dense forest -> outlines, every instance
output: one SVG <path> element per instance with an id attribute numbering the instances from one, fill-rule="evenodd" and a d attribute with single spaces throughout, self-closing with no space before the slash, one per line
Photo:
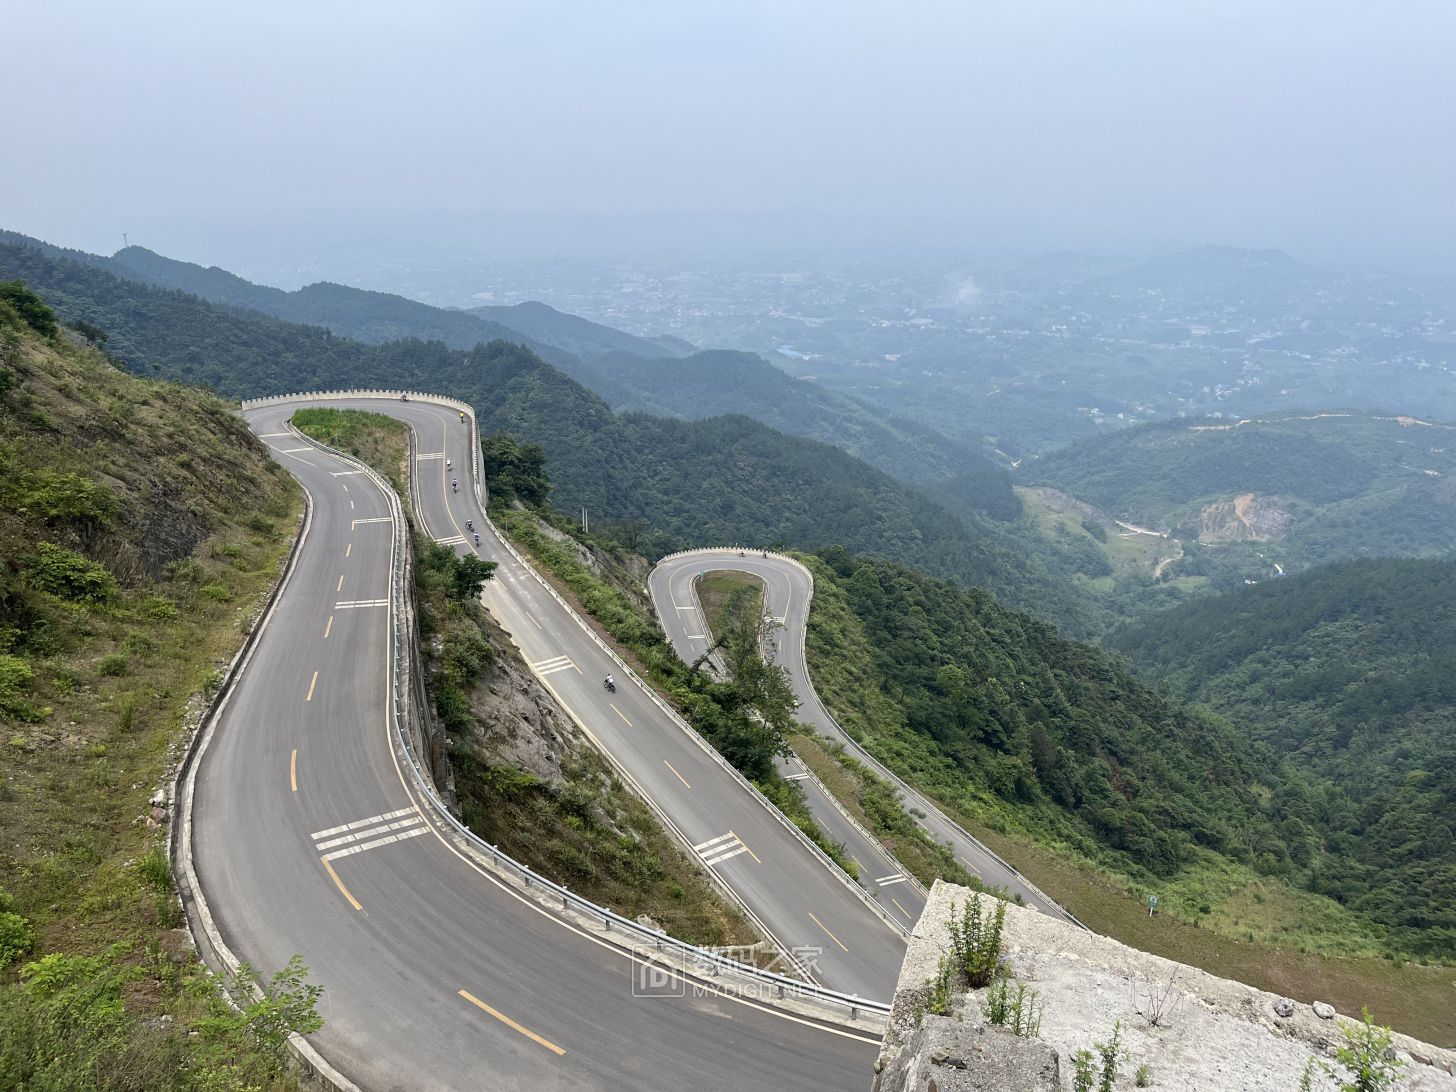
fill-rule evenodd
<path id="1" fill-rule="evenodd" d="M 1326 843 L 1347 861 L 1312 878 L 1312 885 L 1372 914 L 1426 934 L 1448 951 L 1456 947 L 1456 911 L 1449 893 L 1456 890 L 1456 645 L 1456 564 L 1434 560 L 1382 559 L 1323 565 L 1292 577 L 1189 603 L 1114 631 L 1106 641 L 1181 697 L 1205 703 L 1231 719 L 1243 733 L 1344 789 L 1351 806 Z"/>
<path id="2" fill-rule="evenodd" d="M 174 260 L 140 247 L 127 247 L 110 258 L 54 247 L 14 233 L 0 231 L 0 244 L 37 250 L 46 258 L 85 265 L 131 282 L 190 293 L 215 304 L 328 330 L 332 334 L 375 345 L 402 339 L 443 342 L 448 348 L 465 350 L 495 339 L 524 345 L 607 400 L 614 408 L 693 418 L 738 413 L 792 434 L 835 444 L 906 482 L 927 485 L 945 482 L 950 495 L 974 509 L 1005 520 L 1020 512 L 1007 473 L 976 449 L 906 421 L 884 421 L 866 405 L 793 378 L 753 354 L 732 352 L 694 353 L 692 346 L 672 338 L 639 338 L 538 303 L 460 311 L 437 308 L 398 296 L 322 282 L 291 292 L 252 283 L 225 270 Z M 17 268 L 13 274 L 34 281 L 37 273 Z"/>
<path id="3" fill-rule="evenodd" d="M 1231 712 L 1265 703 L 1260 732 L 1160 695 L 1105 652 L 1058 637 L 1051 627 L 1002 607 L 980 589 L 965 589 L 895 565 L 829 549 L 815 598 L 841 595 L 858 621 L 873 657 L 872 690 L 885 698 L 867 743 L 944 800 L 969 802 L 973 814 L 997 810 L 1125 873 L 1169 880 L 1210 851 L 1341 902 L 1411 952 L 1451 959 L 1456 953 L 1456 911 L 1449 898 L 1456 876 L 1452 821 L 1456 760 L 1450 699 L 1456 692 L 1456 661 L 1449 652 L 1424 656 L 1416 652 L 1456 619 L 1451 566 L 1433 565 L 1420 580 L 1402 561 L 1377 581 L 1360 565 L 1310 588 L 1319 605 L 1296 610 L 1297 590 L 1269 598 L 1268 626 L 1251 624 L 1249 604 L 1267 590 L 1255 589 L 1210 624 L 1222 599 L 1200 600 L 1162 616 L 1162 628 L 1145 630 L 1138 648 L 1168 650 L 1159 663 L 1188 662 L 1227 670 L 1211 679 Z M 1382 652 L 1373 664 L 1345 666 L 1342 636 L 1311 623 L 1335 612 L 1346 597 L 1370 615 L 1367 640 L 1349 645 L 1357 660 L 1365 646 Z M 1246 655 L 1287 641 L 1289 661 L 1262 689 Z M 811 616 L 811 646 L 830 656 L 838 639 Z M 1441 586 L 1428 627 L 1404 610 Z M 1326 711 L 1319 702 L 1333 691 L 1349 704 Z M 1403 671 L 1382 670 L 1394 661 L 1408 661 Z M 1193 633 L 1217 633 L 1206 645 Z"/>
<path id="4" fill-rule="evenodd" d="M 977 510 L 1001 519 L 1013 518 L 1021 512 L 1007 472 L 972 445 L 951 440 L 914 422 L 886 417 L 854 399 L 792 376 L 752 353 L 718 350 L 649 359 L 621 351 L 584 359 L 577 369 L 564 368 L 620 411 L 635 411 L 692 419 L 728 414 L 741 414 L 788 434 L 836 445 L 902 481 L 928 487 L 957 478 L 955 489 Z"/>
<path id="5" fill-rule="evenodd" d="M 410 340 L 368 346 L 315 327 L 290 324 L 255 312 L 214 305 L 189 294 L 122 280 L 98 268 L 30 247 L 0 245 L 0 275 L 24 278 L 68 320 L 106 332 L 106 351 L 130 370 L 207 386 L 230 397 L 355 386 L 429 388 L 475 404 L 483 432 L 505 430 L 545 448 L 556 485 L 554 499 L 563 512 L 588 508 L 594 519 L 652 528 L 642 547 L 652 553 L 723 542 L 782 543 L 811 550 L 835 543 L 878 556 L 893 557 L 969 583 L 983 583 L 1017 606 L 1049 616 L 1078 633 L 1094 632 L 1105 620 L 1092 600 L 1061 577 L 1054 548 L 1021 542 L 1021 527 L 981 516 L 968 504 L 956 513 L 835 447 L 786 435 L 742 416 L 691 422 L 612 412 L 607 403 L 524 347 L 500 340 L 461 352 L 438 342 Z"/>

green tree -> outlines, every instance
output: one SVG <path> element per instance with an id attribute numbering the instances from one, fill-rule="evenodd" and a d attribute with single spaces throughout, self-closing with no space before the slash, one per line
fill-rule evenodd
<path id="1" fill-rule="evenodd" d="M 456 558 L 451 570 L 451 597 L 461 601 L 470 601 L 476 599 L 481 593 L 484 583 L 491 578 L 496 567 L 496 562 L 483 560 L 472 553 Z"/>
<path id="2" fill-rule="evenodd" d="M 504 432 L 497 432 L 482 440 L 483 467 L 487 486 L 494 500 L 496 494 L 500 494 L 502 500 L 517 498 L 526 503 L 539 506 L 545 503 L 552 486 L 545 469 L 546 456 L 540 444 L 520 442 Z"/>
<path id="3" fill-rule="evenodd" d="M 37 295 L 27 287 L 22 280 L 0 282 L 0 304 L 7 305 L 28 326 L 44 337 L 54 336 L 59 329 L 54 311 Z"/>

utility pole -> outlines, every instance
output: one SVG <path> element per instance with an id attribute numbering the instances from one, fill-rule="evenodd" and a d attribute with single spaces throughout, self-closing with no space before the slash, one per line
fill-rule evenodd
<path id="1" fill-rule="evenodd" d="M 583 531 L 584 534 L 589 534 L 589 519 L 588 512 L 585 506 L 583 506 L 581 519 Z"/>
<path id="2" fill-rule="evenodd" d="M 123 232 L 124 245 L 124 249 L 129 247 L 129 243 L 127 233 Z"/>

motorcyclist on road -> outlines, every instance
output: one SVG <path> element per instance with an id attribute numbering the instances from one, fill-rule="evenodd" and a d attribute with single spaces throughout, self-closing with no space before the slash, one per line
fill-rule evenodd
<path id="1" fill-rule="evenodd" d="M 447 471 L 452 469 L 452 463 L 450 459 L 446 459 L 446 465 Z"/>
<path id="2" fill-rule="evenodd" d="M 452 479 L 451 485 L 452 487 L 452 492 L 458 491 L 458 480 Z"/>
<path id="3" fill-rule="evenodd" d="M 467 529 L 472 531 L 474 530 L 473 523 L 473 519 L 467 519 Z"/>
<path id="4" fill-rule="evenodd" d="M 474 544 L 479 547 L 480 544 L 480 537 L 478 533 L 474 534 Z"/>
<path id="5" fill-rule="evenodd" d="M 613 675 L 609 673 L 604 680 L 604 686 L 610 691 L 615 692 L 615 681 Z"/>

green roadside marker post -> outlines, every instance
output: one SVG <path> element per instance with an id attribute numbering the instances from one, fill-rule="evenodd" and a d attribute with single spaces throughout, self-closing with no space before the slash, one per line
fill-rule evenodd
<path id="1" fill-rule="evenodd" d="M 1159 897 L 1156 895 L 1150 895 L 1148 898 L 1149 917 L 1152 917 L 1159 904 Z"/>

